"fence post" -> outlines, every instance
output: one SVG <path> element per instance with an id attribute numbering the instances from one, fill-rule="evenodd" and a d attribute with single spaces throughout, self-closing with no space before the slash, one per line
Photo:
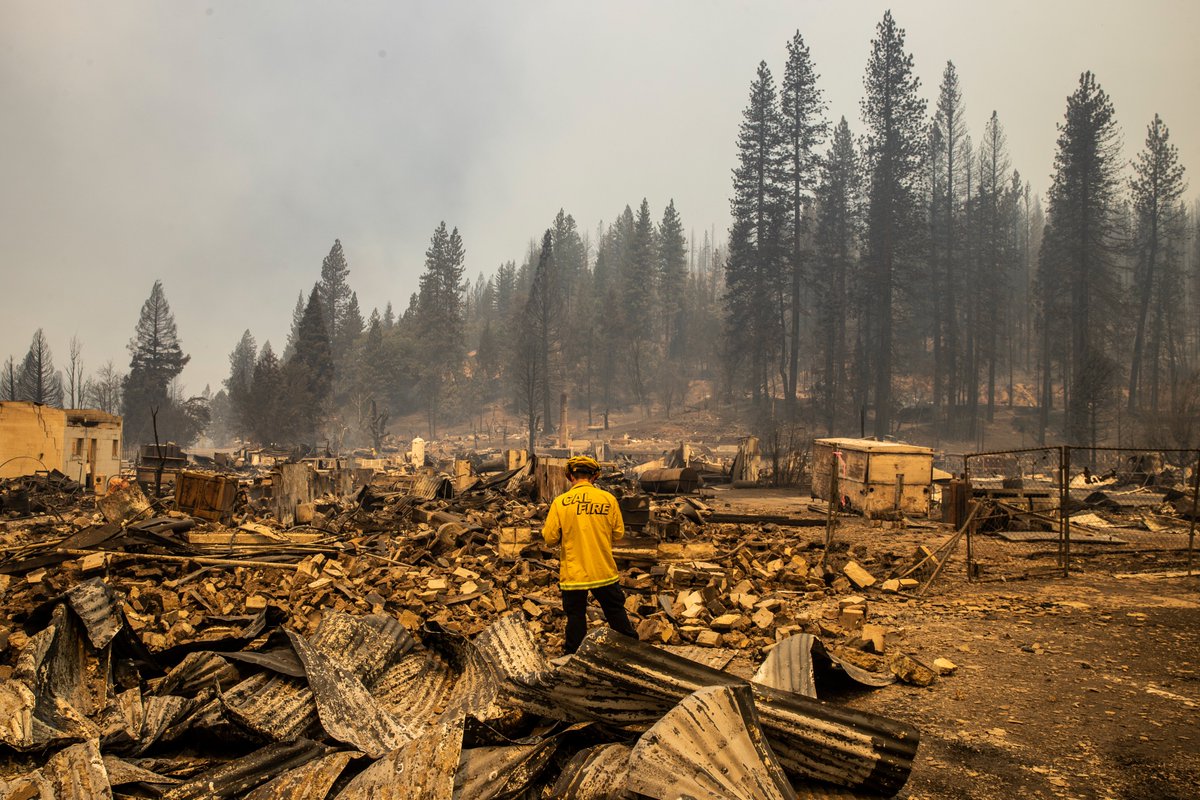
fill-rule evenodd
<path id="1" fill-rule="evenodd" d="M 1064 445 L 1059 447 L 1060 453 L 1060 558 L 1063 573 L 1063 577 L 1069 577 L 1070 543 L 1069 503 L 1070 463 L 1070 446 Z"/>
<path id="2" fill-rule="evenodd" d="M 839 452 L 835 446 L 831 450 L 830 475 L 828 489 L 828 511 L 826 528 L 825 543 L 821 564 L 823 572 L 828 569 L 828 560 L 829 550 L 833 540 L 834 529 L 837 521 L 837 512 L 840 508 L 839 461 Z"/>
<path id="3" fill-rule="evenodd" d="M 966 539 L 966 562 L 967 582 L 973 582 L 973 539 L 974 527 L 969 525 L 965 533 Z M 964 455 L 963 485 L 962 490 L 968 494 L 968 504 L 973 503 L 973 494 L 970 488 L 969 471 L 970 455 Z M 956 501 L 955 505 L 957 510 L 958 503 Z M 956 517 L 956 525 L 958 521 Z"/>
<path id="4" fill-rule="evenodd" d="M 1187 559 L 1187 576 L 1192 576 L 1192 568 L 1194 544 L 1198 500 L 1200 500 L 1200 455 L 1198 455 L 1193 474 L 1193 489 L 1191 513 L 1189 524 L 1189 533 Z"/>

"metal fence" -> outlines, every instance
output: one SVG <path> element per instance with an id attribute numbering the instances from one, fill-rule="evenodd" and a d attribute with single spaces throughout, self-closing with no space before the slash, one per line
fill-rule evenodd
<path id="1" fill-rule="evenodd" d="M 1200 473 L 1200 451 L 1141 448 L 1080 448 L 1062 446 L 967 454 L 962 457 L 963 492 L 974 510 L 965 526 L 967 573 L 968 580 L 1006 580 L 1037 575 L 1066 575 L 1091 571 L 1124 572 L 1171 570 L 1192 572 Z"/>

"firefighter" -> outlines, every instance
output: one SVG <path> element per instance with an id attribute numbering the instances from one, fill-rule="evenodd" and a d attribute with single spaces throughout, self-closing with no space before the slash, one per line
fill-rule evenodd
<path id="1" fill-rule="evenodd" d="M 551 503 L 542 533 L 546 544 L 560 544 L 560 585 L 563 609 L 567 619 L 564 650 L 566 654 L 574 653 L 583 640 L 587 630 L 586 611 L 589 590 L 598 602 L 610 627 L 619 633 L 636 638 L 637 634 L 626 615 L 624 597 L 612 552 L 612 540 L 624 534 L 624 524 L 616 498 L 608 492 L 594 486 L 593 481 L 600 471 L 599 463 L 589 456 L 575 456 L 568 460 L 566 469 L 572 486 Z"/>

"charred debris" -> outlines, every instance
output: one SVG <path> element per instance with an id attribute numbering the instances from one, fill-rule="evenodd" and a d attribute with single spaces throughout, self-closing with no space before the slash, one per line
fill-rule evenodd
<path id="1" fill-rule="evenodd" d="M 868 604 L 918 585 L 914 579 L 884 587 L 844 552 L 823 559 L 824 518 L 726 521 L 695 491 L 704 472 L 719 477 L 720 458 L 680 450 L 641 470 L 609 468 L 602 482 L 619 497 L 631 531 L 616 549 L 638 641 L 595 627 L 576 655 L 560 659 L 562 631 L 554 553 L 543 549 L 538 529 L 546 501 L 566 484 L 561 458 L 429 456 L 441 469 L 349 464 L 340 458 L 174 470 L 169 494 L 157 499 L 134 479 L 112 481 L 100 497 L 57 475 L 4 482 L 0 542 L 0 797 L 329 798 L 791 798 L 799 796 L 892 796 L 908 780 L 920 737 L 914 726 L 817 698 L 846 684 L 865 691 L 899 680 L 929 686 L 939 672 L 898 651 L 869 617 Z"/>

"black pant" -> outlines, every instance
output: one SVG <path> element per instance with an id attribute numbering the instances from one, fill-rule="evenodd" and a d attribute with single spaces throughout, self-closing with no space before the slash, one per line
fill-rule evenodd
<path id="1" fill-rule="evenodd" d="M 565 652 L 569 654 L 576 651 L 584 639 L 587 629 L 586 613 L 588 591 L 592 594 L 598 602 L 610 627 L 620 633 L 637 639 L 637 633 L 629 621 L 624 606 L 624 593 L 618 582 L 590 589 L 562 590 L 562 602 L 564 612 L 567 618 L 565 640 Z"/>

